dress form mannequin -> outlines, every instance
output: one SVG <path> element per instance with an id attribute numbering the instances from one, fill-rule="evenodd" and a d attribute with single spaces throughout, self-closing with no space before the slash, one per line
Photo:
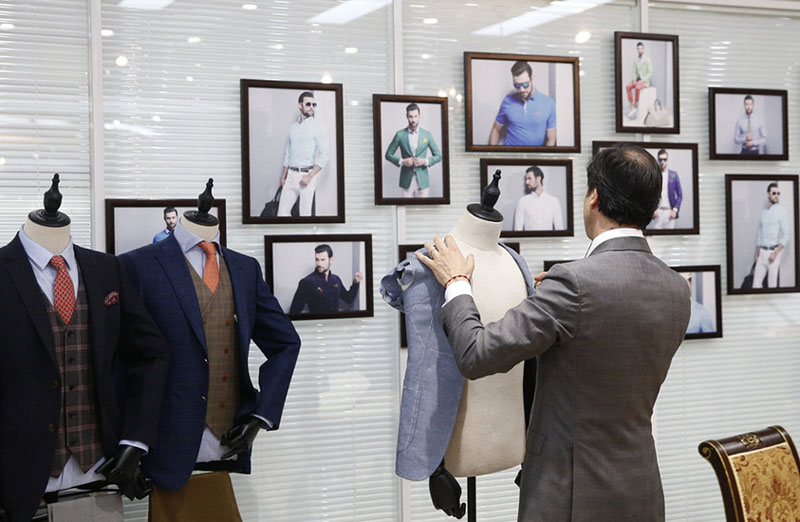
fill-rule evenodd
<path id="1" fill-rule="evenodd" d="M 444 459 L 446 470 L 459 477 L 483 475 L 511 468 L 523 462 L 525 448 L 525 421 L 522 391 L 523 387 L 523 364 L 506 373 L 465 382 L 454 430 Z M 451 233 L 465 256 L 474 254 L 475 268 L 472 280 L 472 290 L 474 299 L 484 324 L 500 319 L 511 308 L 527 298 L 526 284 L 517 264 L 506 250 L 498 244 L 502 226 L 502 215 L 492 208 L 499 191 L 492 201 L 470 205 L 456 223 Z M 492 184 L 496 187 L 499 174 L 495 173 L 495 179 L 486 191 L 491 199 Z"/>
<path id="2" fill-rule="evenodd" d="M 185 212 L 181 219 L 181 224 L 190 232 L 196 235 L 206 241 L 212 241 L 217 235 L 219 231 L 219 220 L 214 216 L 208 212 L 212 207 L 214 200 L 211 191 L 213 187 L 213 179 L 209 178 L 205 191 L 198 196 L 198 210 L 192 210 Z"/>
<path id="3" fill-rule="evenodd" d="M 24 232 L 33 240 L 54 254 L 59 254 L 64 251 L 70 241 L 71 233 L 70 218 L 65 214 L 58 211 L 63 198 L 58 189 L 59 179 L 57 172 L 52 179 L 52 187 L 44 194 L 44 208 L 29 213 L 24 224 Z"/>

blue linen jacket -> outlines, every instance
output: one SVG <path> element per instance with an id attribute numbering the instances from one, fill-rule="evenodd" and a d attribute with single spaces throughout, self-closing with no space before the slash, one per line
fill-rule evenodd
<path id="1" fill-rule="evenodd" d="M 381 293 L 387 304 L 405 313 L 408 344 L 408 361 L 403 385 L 398 432 L 396 475 L 411 480 L 424 480 L 430 476 L 443 459 L 453 431 L 462 393 L 464 378 L 457 368 L 452 350 L 438 318 L 438 313 L 444 303 L 444 289 L 436 280 L 431 271 L 411 254 L 381 279 Z M 534 293 L 533 281 L 526 262 L 519 254 L 501 243 L 518 265 L 526 283 L 529 297 Z"/>

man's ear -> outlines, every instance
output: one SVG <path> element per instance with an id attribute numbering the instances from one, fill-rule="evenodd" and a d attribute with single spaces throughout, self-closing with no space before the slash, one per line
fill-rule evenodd
<path id="1" fill-rule="evenodd" d="M 589 204 L 590 208 L 595 209 L 599 204 L 599 198 L 596 187 L 595 189 L 594 187 L 589 193 Z"/>

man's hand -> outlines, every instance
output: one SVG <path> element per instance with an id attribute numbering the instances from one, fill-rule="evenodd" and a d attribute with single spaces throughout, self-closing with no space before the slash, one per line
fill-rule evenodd
<path id="1" fill-rule="evenodd" d="M 224 460 L 250 449 L 254 441 L 260 430 L 266 427 L 263 421 L 255 417 L 250 418 L 238 424 L 223 435 L 220 441 L 221 445 L 232 448 L 221 457 Z"/>
<path id="2" fill-rule="evenodd" d="M 653 219 L 654 219 L 658 218 L 660 214 L 659 214 L 658 210 L 655 210 L 653 214 Z"/>
<path id="3" fill-rule="evenodd" d="M 286 181 L 286 177 L 285 175 L 281 175 L 280 182 L 280 186 L 283 187 Z"/>
<path id="4" fill-rule="evenodd" d="M 426 163 L 426 159 L 422 158 L 416 157 L 414 159 L 414 165 L 419 167 L 420 166 L 425 166 Z"/>
<path id="5" fill-rule="evenodd" d="M 430 257 L 424 255 L 419 252 L 414 253 L 418 260 L 428 267 L 433 273 L 439 283 L 443 285 L 454 276 L 459 275 L 465 275 L 471 279 L 474 268 L 474 257 L 471 253 L 466 259 L 460 251 L 453 236 L 447 235 L 444 242 L 440 236 L 436 236 L 432 243 L 428 242 L 424 244 L 429 253 Z"/>
<path id="6" fill-rule="evenodd" d="M 769 263 L 772 264 L 775 260 L 780 252 L 780 249 L 777 249 L 773 250 L 769 257 Z"/>
<path id="7" fill-rule="evenodd" d="M 674 209 L 671 209 L 670 214 L 670 220 L 674 220 L 677 219 L 678 212 Z"/>
<path id="8" fill-rule="evenodd" d="M 307 174 L 303 175 L 299 183 L 301 187 L 305 187 L 310 183 L 314 176 L 310 173 Z"/>
<path id="9" fill-rule="evenodd" d="M 543 271 L 534 277 L 534 286 L 536 287 L 540 284 L 543 279 L 547 274 L 547 272 Z"/>
<path id="10" fill-rule="evenodd" d="M 356 283 L 361 283 L 359 282 L 363 279 L 363 275 L 362 272 L 358 271 L 354 274 L 353 282 Z"/>
<path id="11" fill-rule="evenodd" d="M 415 164 L 415 158 L 406 158 L 401 160 L 401 164 L 404 166 L 409 167 L 413 167 Z"/>

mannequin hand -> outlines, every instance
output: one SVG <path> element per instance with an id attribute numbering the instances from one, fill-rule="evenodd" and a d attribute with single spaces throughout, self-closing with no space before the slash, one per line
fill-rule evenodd
<path id="1" fill-rule="evenodd" d="M 131 481 L 118 484 L 121 493 L 123 493 L 129 500 L 142 499 L 148 496 L 152 491 L 150 480 L 146 478 L 140 467 L 135 468 Z"/>
<path id="2" fill-rule="evenodd" d="M 0 522 L 9 522 L 9 519 L 4 509 L 2 508 L 0 508 Z"/>
<path id="3" fill-rule="evenodd" d="M 220 441 L 221 445 L 232 448 L 222 456 L 223 460 L 248 450 L 252 447 L 253 442 L 260 430 L 266 427 L 263 421 L 255 417 L 250 418 L 238 424 L 222 436 Z"/>
<path id="4" fill-rule="evenodd" d="M 141 457 L 145 452 L 141 449 L 133 446 L 125 445 L 120 445 L 115 454 L 96 470 L 105 476 L 109 483 L 121 484 L 132 481 L 136 471 Z"/>
<path id="5" fill-rule="evenodd" d="M 429 479 L 429 490 L 432 502 L 435 508 L 442 510 L 448 515 L 460 519 L 463 517 L 466 511 L 466 504 L 460 503 L 461 489 L 459 484 L 450 472 L 445 469 L 443 462 L 434 472 Z"/>
<path id="6" fill-rule="evenodd" d="M 445 239 L 446 243 L 437 235 L 432 242 L 428 242 L 424 245 L 431 257 L 426 256 L 419 252 L 414 253 L 419 261 L 430 268 L 439 283 L 443 285 L 452 277 L 456 275 L 465 275 L 471 278 L 474 268 L 474 257 L 471 253 L 466 259 L 459 249 L 453 236 L 448 234 Z"/>

